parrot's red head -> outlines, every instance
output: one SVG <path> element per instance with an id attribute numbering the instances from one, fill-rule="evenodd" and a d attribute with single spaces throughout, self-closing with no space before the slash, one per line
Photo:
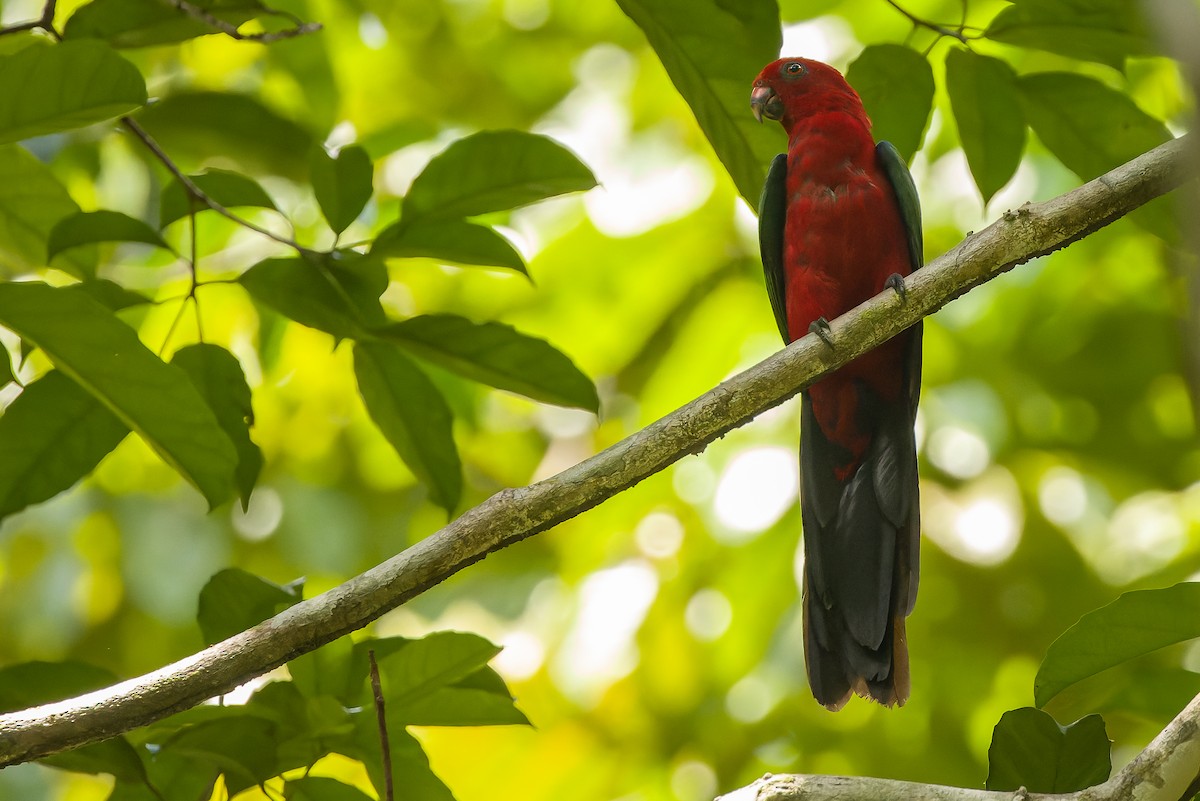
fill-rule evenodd
<path id="1" fill-rule="evenodd" d="M 791 131 L 793 125 L 805 117 L 822 112 L 839 111 L 851 114 L 869 128 L 870 124 L 859 97 L 836 69 L 818 61 L 802 58 L 783 58 L 766 66 L 754 81 L 750 104 L 755 116 L 760 122 L 764 117 L 781 121 L 786 130 Z"/>

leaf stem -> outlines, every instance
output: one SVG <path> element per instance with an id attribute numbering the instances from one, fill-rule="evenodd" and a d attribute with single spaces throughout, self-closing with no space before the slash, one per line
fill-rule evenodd
<path id="1" fill-rule="evenodd" d="M 905 9 L 894 0 L 883 0 L 904 16 L 913 24 L 914 28 L 919 27 L 926 28 L 938 34 L 939 37 L 946 36 L 953 38 L 962 43 L 966 44 L 968 40 L 963 31 L 966 26 L 960 25 L 957 30 L 927 20 L 917 16 Z M 964 15 L 965 13 L 965 2 L 964 4 Z"/>
<path id="2" fill-rule="evenodd" d="M 256 42 L 262 44 L 293 38 L 322 30 L 323 26 L 320 22 L 305 23 L 290 13 L 266 9 L 270 13 L 277 16 L 285 16 L 295 23 L 295 27 L 280 31 L 246 34 L 240 32 L 237 26 L 219 18 L 207 10 L 185 0 L 168 0 L 170 5 L 183 13 L 208 25 L 236 40 Z"/>

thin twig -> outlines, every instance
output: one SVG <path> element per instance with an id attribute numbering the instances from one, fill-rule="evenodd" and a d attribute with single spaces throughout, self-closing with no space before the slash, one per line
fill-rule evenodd
<path id="1" fill-rule="evenodd" d="M 385 703 L 382 691 L 380 675 L 373 648 L 369 649 L 368 654 L 370 669 L 370 679 L 376 712 L 381 744 L 381 752 L 384 772 L 385 786 L 385 801 L 394 801 L 394 789 L 392 763 L 385 711 Z"/>
<path id="2" fill-rule="evenodd" d="M 56 8 L 57 0 L 47 0 L 38 19 L 0 28 L 0 36 L 34 30 L 42 30 L 48 33 L 56 40 L 61 40 L 61 36 L 53 24 Z"/>
<path id="3" fill-rule="evenodd" d="M 923 27 L 935 32 L 940 36 L 947 36 L 955 39 L 963 43 L 967 43 L 967 38 L 961 29 L 955 30 L 936 23 L 931 22 L 915 15 L 908 11 L 897 3 L 896 0 L 883 0 L 907 18 L 916 27 Z"/>
<path id="4" fill-rule="evenodd" d="M 281 31 L 245 34 L 240 32 L 237 26 L 219 18 L 208 11 L 185 0 L 168 0 L 169 4 L 183 13 L 208 25 L 234 39 L 267 44 L 320 31 L 323 27 L 321 23 L 302 22 L 291 14 L 287 15 L 296 23 L 295 27 Z M 272 12 L 282 16 L 281 12 Z"/>

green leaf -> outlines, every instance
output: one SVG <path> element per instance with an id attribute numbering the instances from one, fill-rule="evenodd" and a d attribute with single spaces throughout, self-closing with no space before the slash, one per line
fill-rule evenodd
<path id="1" fill-rule="evenodd" d="M 302 581 L 279 585 L 237 568 L 227 568 L 213 575 L 200 591 L 197 618 L 207 646 L 222 641 L 259 623 L 302 600 Z"/>
<path id="2" fill-rule="evenodd" d="M 52 228 L 61 220 L 78 212 L 79 208 L 52 172 L 25 149 L 17 145 L 0 145 L 0 263 L 13 272 L 40 268 L 48 263 L 46 245 Z M 85 279 L 95 274 L 96 256 L 94 251 L 78 249 L 56 260 L 56 265 L 78 278 Z"/>
<path id="3" fill-rule="evenodd" d="M 274 744 L 278 737 L 277 727 L 269 720 L 246 714 L 230 714 L 218 719 L 198 724 L 183 730 L 162 745 L 160 752 L 176 756 L 184 756 L 219 770 L 223 773 L 229 797 L 279 774 L 280 766 Z"/>
<path id="4" fill-rule="evenodd" d="M 966 158 L 985 203 L 1011 179 L 1020 163 L 1026 140 L 1026 126 L 1016 82 L 1016 74 L 1006 62 L 962 49 L 951 49 L 946 56 L 946 86 Z"/>
<path id="5" fill-rule="evenodd" d="M 256 207 L 278 210 L 273 200 L 257 182 L 250 178 L 235 172 L 217 169 L 210 169 L 205 172 L 189 176 L 190 180 L 203 192 L 226 209 L 241 207 Z M 171 223 L 188 216 L 191 211 L 191 198 L 179 180 L 174 180 L 163 190 L 160 201 L 160 214 L 159 227 L 164 228 Z M 197 205 L 196 212 L 211 211 L 206 205 Z"/>
<path id="6" fill-rule="evenodd" d="M 371 801 L 371 797 L 351 785 L 344 784 L 332 778 L 308 776 L 288 781 L 284 787 L 284 798 L 290 801 Z"/>
<path id="7" fill-rule="evenodd" d="M 402 778 L 404 798 L 425 801 L 455 801 L 453 794 L 431 769 L 427 758 L 419 742 L 402 728 L 389 729 L 390 752 L 393 776 Z M 348 755 L 364 763 L 379 798 L 385 798 L 385 783 L 376 715 L 373 708 L 368 708 L 355 715 L 355 732 L 353 740 L 344 751 L 354 751 Z"/>
<path id="8" fill-rule="evenodd" d="M 125 114 L 145 104 L 147 97 L 144 80 L 136 68 L 101 41 L 88 40 L 62 43 L 51 46 L 28 47 L 12 55 L 0 58 L 0 142 L 10 142 L 85 126 Z"/>
<path id="9" fill-rule="evenodd" d="M 112 311 L 118 311 L 140 305 L 150 304 L 150 299 L 141 294 L 125 288 L 107 279 L 94 279 L 67 286 L 65 290 L 84 293 L 100 303 Z"/>
<path id="10" fill-rule="evenodd" d="M 1185 582 L 1167 588 L 1127 592 L 1103 608 L 1089 612 L 1051 644 L 1036 676 L 1034 685 L 1035 703 L 1041 708 L 1067 687 L 1102 671 L 1169 645 L 1200 637 L 1200 582 Z"/>
<path id="11" fill-rule="evenodd" d="M 294 155 L 307 153 L 315 141 L 309 131 L 248 95 L 218 92 L 183 92 L 171 95 L 138 113 L 138 121 L 177 161 L 184 157 L 197 161 L 212 159 L 232 160 L 246 171 L 271 173 L 298 180 L 307 178 L 307 161 Z"/>
<path id="12" fill-rule="evenodd" d="M 429 378 L 396 347 L 382 342 L 358 342 L 354 350 L 354 366 L 359 388 L 369 415 L 389 442 L 416 476 L 428 486 L 435 503 L 450 511 L 457 507 L 461 493 L 461 465 L 452 433 L 452 414 L 444 398 Z"/>
<path id="13" fill-rule="evenodd" d="M 511 209 L 562 194 L 590 189 L 597 184 L 590 170 L 571 152 L 548 137 L 514 130 L 480 131 L 455 142 L 433 158 L 416 178 L 403 202 L 402 220 L 407 226 L 422 218 L 458 218 Z"/>
<path id="14" fill-rule="evenodd" d="M 59 221 L 50 232 L 47 248 L 48 255 L 51 259 L 60 252 L 75 247 L 103 242 L 141 242 L 171 251 L 170 247 L 154 229 L 142 221 L 116 211 L 101 210 L 92 212 L 80 212 Z"/>
<path id="15" fill-rule="evenodd" d="M 199 343 L 179 349 L 170 363 L 183 369 L 214 413 L 218 422 L 233 444 L 237 453 L 238 463 L 235 475 L 236 485 L 245 509 L 264 462 L 261 451 L 249 436 L 249 428 L 254 422 L 251 394 L 239 362 L 230 352 L 217 345 Z"/>
<path id="16" fill-rule="evenodd" d="M 983 35 L 993 40 L 1109 65 L 1121 70 L 1126 57 L 1152 53 L 1151 41 L 1141 18 L 1136 0 L 1012 0 L 1012 5 L 1001 10 L 992 21 Z"/>
<path id="17" fill-rule="evenodd" d="M 50 498 L 69 488 L 92 471 L 129 433 L 129 428 L 98 400 L 60 372 L 51 371 L 25 388 L 0 417 L 0 518 Z"/>
<path id="18" fill-rule="evenodd" d="M 618 5 L 641 28 L 676 88 L 690 107 L 704 133 L 750 207 L 756 208 L 770 160 L 787 146 L 778 126 L 759 125 L 749 110 L 751 83 L 764 66 L 777 58 L 782 44 L 779 12 L 775 0 L 618 0 Z"/>
<path id="19" fill-rule="evenodd" d="M 78 8 L 67 21 L 63 33 L 64 39 L 102 39 L 119 48 L 128 48 L 170 44 L 209 34 L 218 33 L 219 29 L 166 3 L 143 0 L 93 0 Z M 191 0 L 192 5 L 205 10 L 218 19 L 236 26 L 256 16 L 263 8 L 261 4 L 252 0 Z"/>
<path id="20" fill-rule="evenodd" d="M 366 150 L 356 144 L 341 149 L 336 158 L 331 156 L 320 146 L 314 148 L 310 160 L 310 170 L 311 182 L 319 205 L 331 228 L 336 234 L 340 234 L 359 216 L 373 192 L 373 164 Z"/>
<path id="21" fill-rule="evenodd" d="M 419 316 L 375 330 L 378 336 L 397 343 L 413 353 L 467 378 L 548 403 L 598 411 L 599 401 L 594 385 L 567 357 L 543 340 L 527 336 L 506 325 L 494 322 L 476 323 L 456 315 L 440 314 Z"/>
<path id="22" fill-rule="evenodd" d="M 873 136 L 879 141 L 890 141 L 908 162 L 920 147 L 933 105 L 934 80 L 931 66 L 925 57 L 910 48 L 893 44 L 867 46 L 847 69 L 846 79 L 860 96 L 872 122 Z"/>
<path id="23" fill-rule="evenodd" d="M 530 725 L 529 719 L 514 705 L 514 700 L 509 694 L 452 685 L 434 690 L 418 698 L 386 707 L 386 715 L 390 725 L 455 726 Z"/>
<path id="24" fill-rule="evenodd" d="M 403 704 L 419 699 L 436 689 L 460 682 L 487 665 L 502 649 L 484 638 L 471 633 L 452 631 L 441 631 L 403 643 L 400 647 L 382 656 L 377 655 L 382 680 L 386 681 L 384 688 L 385 699 L 390 703 Z"/>
<path id="25" fill-rule="evenodd" d="M 1110 745 L 1103 719 L 1098 715 L 1089 715 L 1065 727 L 1060 726 L 1050 715 L 1038 709 L 1027 707 L 1005 712 L 994 730 L 989 752 L 989 772 L 985 788 L 992 791 L 1014 791 L 1021 787 L 1033 793 L 1072 793 L 1107 781 L 1111 770 Z"/>
<path id="26" fill-rule="evenodd" d="M 340 339 L 360 336 L 368 327 L 384 324 L 385 317 L 379 298 L 386 287 L 388 280 L 385 266 L 376 260 L 363 258 L 346 260 L 345 265 L 337 259 L 314 256 L 269 259 L 252 266 L 238 280 L 255 299 L 295 321 L 307 326 L 327 332 Z"/>
<path id="27" fill-rule="evenodd" d="M 347 635 L 300 656 L 288 663 L 288 670 L 292 678 L 292 684 L 303 694 L 312 700 L 326 695 L 336 698 L 348 707 L 360 705 L 358 691 L 365 673 L 354 676 L 353 665 L 353 654 L 355 645 Z"/>
<path id="28" fill-rule="evenodd" d="M 489 227 L 461 220 L 422 221 L 412 225 L 400 223 L 392 225 L 380 232 L 371 247 L 371 255 L 384 258 L 430 258 L 458 264 L 502 267 L 527 274 L 526 266 L 521 255 L 507 239 Z"/>
<path id="29" fill-rule="evenodd" d="M 0 284 L 0 323 L 43 350 L 56 366 L 104 404 L 152 447 L 167 463 L 200 490 L 213 508 L 231 496 L 237 453 L 215 417 L 182 370 L 163 363 L 138 340 L 136 333 L 100 304 L 81 292 L 72 292 L 32 282 Z"/>

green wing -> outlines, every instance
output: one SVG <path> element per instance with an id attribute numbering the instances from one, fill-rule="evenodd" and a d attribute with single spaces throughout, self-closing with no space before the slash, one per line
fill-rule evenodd
<path id="1" fill-rule="evenodd" d="M 772 160 L 759 202 L 759 237 L 761 258 L 763 265 L 766 287 L 777 325 L 785 344 L 789 342 L 786 308 L 785 277 L 783 262 L 784 244 L 784 232 L 787 206 L 786 191 L 787 158 L 785 154 L 779 154 Z"/>
<path id="2" fill-rule="evenodd" d="M 911 261 L 914 270 L 923 266 L 923 240 L 919 197 L 910 172 L 904 160 L 897 150 L 890 142 L 883 141 L 878 143 L 876 150 L 879 161 L 892 186 L 898 201 L 906 232 Z"/>

